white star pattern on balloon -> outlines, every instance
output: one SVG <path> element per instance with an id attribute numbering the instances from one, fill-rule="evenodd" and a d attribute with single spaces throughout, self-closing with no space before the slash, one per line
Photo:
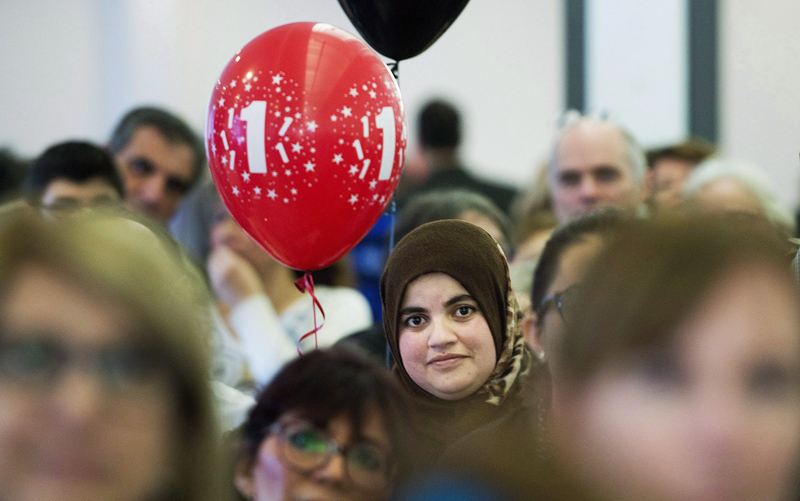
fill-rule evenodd
<path id="1" fill-rule="evenodd" d="M 394 82 L 382 76 L 375 76 L 364 82 L 352 82 L 342 90 L 338 103 L 328 108 L 330 122 L 306 98 L 302 85 L 291 78 L 269 71 L 253 71 L 264 80 L 262 85 L 257 85 L 258 77 L 252 74 L 235 76 L 228 89 L 236 87 L 238 79 L 242 79 L 242 88 L 217 96 L 210 111 L 215 114 L 214 133 L 209 135 L 208 145 L 211 162 L 230 167 L 224 171 L 228 179 L 228 193 L 233 192 L 243 204 L 265 199 L 276 201 L 282 200 L 284 204 L 307 203 L 319 187 L 319 182 L 342 184 L 330 187 L 342 202 L 358 210 L 385 203 L 389 195 L 384 186 L 390 186 L 399 178 L 398 160 L 402 162 L 402 152 L 396 152 L 391 171 L 384 173 L 385 162 L 381 156 L 382 146 L 388 144 L 383 134 L 391 126 L 399 139 L 403 116 L 394 111 L 394 122 L 388 120 L 385 95 L 399 95 Z M 266 161 L 260 169 L 249 158 L 248 132 L 258 124 L 257 104 L 261 105 L 261 130 L 265 143 Z M 233 186 L 234 180 L 235 175 L 239 182 L 251 183 L 246 189 Z M 317 159 L 317 149 L 330 160 Z M 335 174 L 330 170 L 335 166 L 343 168 Z M 315 144 L 320 137 L 327 142 L 323 145 Z M 219 81 L 217 89 L 225 89 Z M 390 181 L 383 185 L 379 180 Z M 225 107 L 226 100 L 232 103 Z"/>

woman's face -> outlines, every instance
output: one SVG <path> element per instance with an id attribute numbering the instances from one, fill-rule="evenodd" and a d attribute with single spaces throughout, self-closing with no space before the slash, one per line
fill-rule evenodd
<path id="1" fill-rule="evenodd" d="M 229 248 L 238 255 L 257 267 L 264 265 L 276 263 L 239 225 L 230 214 L 224 206 L 220 203 L 214 210 L 214 223 L 211 229 L 210 238 L 210 246 L 212 251 L 224 246 Z"/>
<path id="2" fill-rule="evenodd" d="M 399 348 L 403 366 L 413 381 L 425 391 L 443 400 L 460 400 L 476 392 L 487 380 L 495 368 L 497 355 L 491 331 L 477 303 L 457 280 L 443 273 L 431 273 L 419 277 L 410 283 L 406 290 L 399 317 Z"/>
<path id="3" fill-rule="evenodd" d="M 797 298 L 787 277 L 765 266 L 750 265 L 731 272 L 705 295 L 702 304 L 676 327 L 673 340 L 664 348 L 631 354 L 607 362 L 585 384 L 562 395 L 566 404 L 562 413 L 554 416 L 555 437 L 571 466 L 615 499 L 734 499 L 741 500 L 786 499 L 789 488 L 797 482 L 796 463 L 800 441 L 800 337 Z"/>
<path id="4" fill-rule="evenodd" d="M 350 419 L 343 414 L 331 419 L 324 428 L 315 428 L 296 414 L 283 415 L 279 421 L 286 431 L 283 438 L 280 432 L 274 431 L 267 436 L 259 448 L 254 464 L 245 466 L 236 479 L 237 486 L 244 495 L 259 501 L 381 501 L 387 499 L 391 492 L 391 478 L 382 488 L 374 484 L 367 486 L 360 479 L 371 474 L 369 468 L 376 464 L 359 451 L 373 451 L 382 458 L 390 458 L 391 444 L 383 419 L 377 409 L 373 408 L 367 414 L 360 434 L 354 433 Z M 331 440 L 346 450 L 345 454 L 338 452 L 320 461 L 321 466 L 310 468 L 302 464 L 306 457 L 323 448 L 314 446 L 319 443 L 319 438 Z M 318 432 L 313 435 L 303 431 L 309 429 Z"/>
<path id="5" fill-rule="evenodd" d="M 29 264 L 21 269 L 5 290 L 0 308 L 0 476 L 0 499 L 40 501 L 53 500 L 143 500 L 163 489 L 175 467 L 174 423 L 177 411 L 163 371 L 150 364 L 142 347 L 132 342 L 135 324 L 121 307 L 88 294 L 52 271 Z"/>

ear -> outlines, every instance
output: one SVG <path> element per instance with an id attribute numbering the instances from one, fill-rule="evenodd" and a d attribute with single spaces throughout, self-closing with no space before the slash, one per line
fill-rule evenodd
<path id="1" fill-rule="evenodd" d="M 239 460 L 236 465 L 234 475 L 234 484 L 237 490 L 247 499 L 256 499 L 256 494 L 255 483 L 253 477 L 253 473 L 252 462 L 247 460 Z"/>
<path id="2" fill-rule="evenodd" d="M 542 330 L 538 324 L 538 316 L 533 312 L 525 314 L 522 323 L 522 327 L 525 340 L 529 347 L 537 358 L 541 361 L 544 361 L 545 355 L 541 340 Z"/>

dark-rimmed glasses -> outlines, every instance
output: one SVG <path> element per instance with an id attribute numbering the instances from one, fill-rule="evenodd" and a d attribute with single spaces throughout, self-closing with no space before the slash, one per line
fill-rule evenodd
<path id="1" fill-rule="evenodd" d="M 287 423 L 277 422 L 270 427 L 270 433 L 277 435 L 279 453 L 287 466 L 302 473 L 308 473 L 326 466 L 335 454 L 343 454 L 346 475 L 355 485 L 365 490 L 380 491 L 388 488 L 394 469 L 390 455 L 376 444 L 366 441 L 343 446 L 330 438 L 328 434 L 307 421 L 292 421 Z"/>
<path id="2" fill-rule="evenodd" d="M 573 284 L 562 291 L 551 294 L 542 299 L 539 305 L 535 310 L 540 322 L 551 303 L 555 305 L 558 312 L 564 323 L 569 323 L 569 319 L 573 314 L 575 299 L 580 290 L 579 284 Z"/>

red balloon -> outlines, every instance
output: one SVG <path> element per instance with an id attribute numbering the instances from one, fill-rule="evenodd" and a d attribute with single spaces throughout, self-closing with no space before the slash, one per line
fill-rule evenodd
<path id="1" fill-rule="evenodd" d="M 225 205 L 242 228 L 274 258 L 293 269 L 312 270 L 328 266 L 346 254 L 369 231 L 389 203 L 400 176 L 407 139 L 404 108 L 396 82 L 377 54 L 360 40 L 341 29 L 322 23 L 293 23 L 267 31 L 243 47 L 226 66 L 214 88 L 209 105 L 206 126 L 206 149 L 212 176 Z"/>

